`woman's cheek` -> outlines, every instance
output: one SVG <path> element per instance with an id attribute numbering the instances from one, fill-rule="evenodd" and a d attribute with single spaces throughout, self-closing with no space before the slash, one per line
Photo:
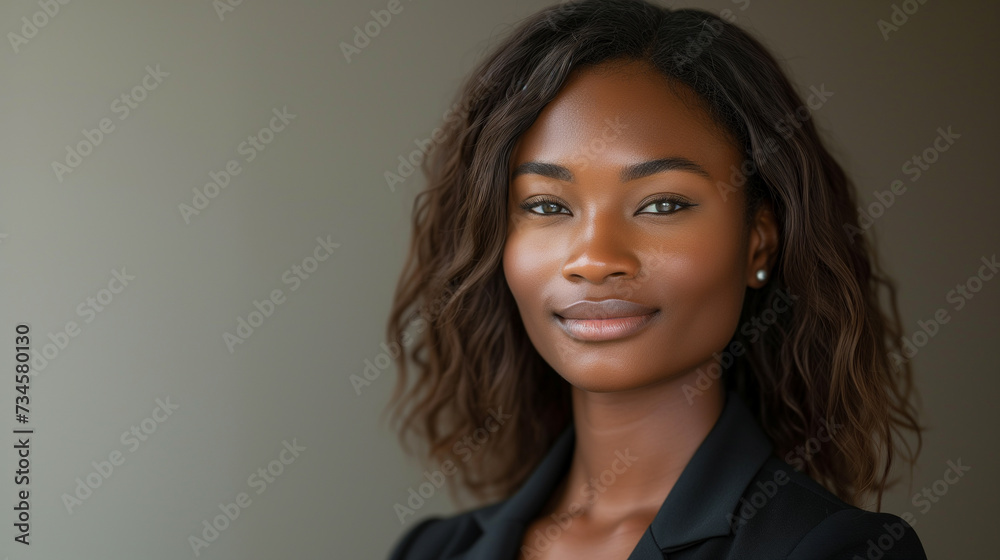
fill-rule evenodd
<path id="1" fill-rule="evenodd" d="M 679 347 L 700 348 L 705 345 L 715 347 L 721 339 L 723 344 L 730 338 L 728 333 L 738 320 L 745 286 L 742 279 L 739 252 L 733 248 L 730 241 L 723 242 L 711 233 L 707 232 L 694 236 L 675 237 L 669 257 L 662 259 L 662 265 L 657 270 L 659 281 L 663 283 L 663 297 L 668 300 L 669 326 L 673 340 Z"/>
<path id="2" fill-rule="evenodd" d="M 558 272 L 556 262 L 557 256 L 554 245 L 550 240 L 546 242 L 545 236 L 526 227 L 512 229 L 509 234 L 504 248 L 503 265 L 505 275 L 516 297 L 533 292 L 539 292 L 542 285 L 549 280 L 551 275 Z"/>

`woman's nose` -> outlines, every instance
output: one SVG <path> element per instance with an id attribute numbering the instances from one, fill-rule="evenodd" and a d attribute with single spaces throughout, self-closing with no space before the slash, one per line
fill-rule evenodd
<path id="1" fill-rule="evenodd" d="M 580 220 L 580 227 L 573 232 L 574 239 L 567 245 L 570 249 L 563 267 L 563 277 L 575 282 L 582 279 L 595 284 L 600 284 L 614 277 L 634 278 L 638 273 L 641 265 L 636 253 L 636 240 L 621 219 L 611 216 L 589 216 Z"/>

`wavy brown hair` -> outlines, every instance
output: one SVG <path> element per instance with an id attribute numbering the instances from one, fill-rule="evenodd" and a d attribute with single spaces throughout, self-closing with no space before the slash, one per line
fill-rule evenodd
<path id="1" fill-rule="evenodd" d="M 410 250 L 396 290 L 386 333 L 388 340 L 402 342 L 396 387 L 387 408 L 405 450 L 413 452 L 406 438 L 413 435 L 427 445 L 424 457 L 439 464 L 449 460 L 457 466 L 457 482 L 478 498 L 507 497 L 520 486 L 571 419 L 569 385 L 538 354 L 528 337 L 500 266 L 507 228 L 508 164 L 515 143 L 575 69 L 617 60 L 647 61 L 672 82 L 688 85 L 708 104 L 713 124 L 725 129 L 745 154 L 747 217 L 764 201 L 771 205 L 779 224 L 780 246 L 770 281 L 762 289 L 747 289 L 740 324 L 770 307 L 779 290 L 800 296 L 795 305 L 751 344 L 739 331 L 732 337 L 749 349 L 721 374 L 726 387 L 739 392 L 783 458 L 816 436 L 824 422 L 841 424 L 829 447 L 801 462 L 804 471 L 846 502 L 857 505 L 876 492 L 879 510 L 897 450 L 913 466 L 922 444 L 910 363 L 889 358 L 901 354 L 902 329 L 894 284 L 878 267 L 873 244 L 858 226 L 854 186 L 822 142 L 804 104 L 773 56 L 755 39 L 735 25 L 708 12 L 692 9 L 671 10 L 640 0 L 587 0 L 554 5 L 524 20 L 479 63 L 460 90 L 454 111 L 442 125 L 443 135 L 420 165 L 428 183 L 415 199 Z M 477 429 L 485 427 L 492 411 L 513 415 L 495 433 Z M 905 437 L 908 430 L 917 434 L 915 451 Z M 416 379 L 408 382 L 412 366 Z"/>

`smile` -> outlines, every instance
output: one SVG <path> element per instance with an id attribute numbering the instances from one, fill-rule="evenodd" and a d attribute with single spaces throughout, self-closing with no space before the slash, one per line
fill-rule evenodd
<path id="1" fill-rule="evenodd" d="M 556 315 L 557 321 L 561 328 L 571 337 L 583 341 L 604 341 L 621 339 L 635 334 L 643 329 L 659 315 L 659 310 L 644 315 L 601 319 L 595 318 L 569 319 Z"/>

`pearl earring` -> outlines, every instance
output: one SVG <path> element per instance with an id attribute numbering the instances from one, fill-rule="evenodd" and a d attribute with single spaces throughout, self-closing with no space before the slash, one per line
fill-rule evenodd
<path id="1" fill-rule="evenodd" d="M 756 272 L 756 277 L 758 281 L 763 282 L 767 279 L 767 272 L 764 268 L 760 269 Z"/>

